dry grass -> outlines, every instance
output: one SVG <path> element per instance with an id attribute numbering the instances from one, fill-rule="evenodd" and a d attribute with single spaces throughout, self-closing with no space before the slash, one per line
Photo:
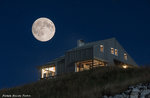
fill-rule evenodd
<path id="1" fill-rule="evenodd" d="M 33 97 L 31 98 L 101 98 L 102 95 L 113 95 L 117 93 L 119 93 L 125 90 L 128 86 L 138 84 L 136 83 L 150 82 L 150 69 L 149 67 L 133 68 L 127 69 L 123 69 L 116 67 L 103 67 L 99 68 L 96 68 L 92 70 L 83 72 L 66 74 L 62 76 L 59 76 L 58 78 L 46 80 L 41 80 L 31 84 L 25 85 L 21 87 L 6 89 L 0 91 L 0 96 L 3 94 L 29 94 Z"/>

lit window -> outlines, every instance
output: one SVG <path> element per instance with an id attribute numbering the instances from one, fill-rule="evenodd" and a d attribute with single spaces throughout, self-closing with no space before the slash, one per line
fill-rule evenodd
<path id="1" fill-rule="evenodd" d="M 114 48 L 111 48 L 111 54 L 114 54 Z"/>
<path id="2" fill-rule="evenodd" d="M 55 76 L 55 66 L 51 67 L 43 68 L 41 70 L 41 78 L 45 78 L 51 76 Z"/>
<path id="3" fill-rule="evenodd" d="M 128 54 L 124 53 L 124 59 L 127 60 L 127 55 Z"/>
<path id="4" fill-rule="evenodd" d="M 115 49 L 115 55 L 118 56 L 118 51 L 119 50 Z"/>
<path id="5" fill-rule="evenodd" d="M 100 51 L 103 52 L 104 52 L 104 46 L 102 45 L 100 45 Z"/>

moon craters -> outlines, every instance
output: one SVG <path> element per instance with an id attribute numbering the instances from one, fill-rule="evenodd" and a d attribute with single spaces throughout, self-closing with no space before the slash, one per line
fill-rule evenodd
<path id="1" fill-rule="evenodd" d="M 49 40 L 54 36 L 55 32 L 55 26 L 53 22 L 47 18 L 40 18 L 36 20 L 33 24 L 32 28 L 32 32 L 35 38 L 40 41 L 48 41 Z"/>

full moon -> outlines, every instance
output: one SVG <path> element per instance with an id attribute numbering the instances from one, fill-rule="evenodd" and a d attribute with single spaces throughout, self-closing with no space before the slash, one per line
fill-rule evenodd
<path id="1" fill-rule="evenodd" d="M 54 24 L 50 19 L 46 18 L 40 18 L 38 19 L 33 23 L 32 28 L 32 33 L 35 38 L 40 41 L 45 42 L 50 40 L 50 38 L 51 40 L 55 33 L 55 25 Z"/>

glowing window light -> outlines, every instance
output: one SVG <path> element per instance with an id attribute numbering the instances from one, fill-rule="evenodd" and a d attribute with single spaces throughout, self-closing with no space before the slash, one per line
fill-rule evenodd
<path id="1" fill-rule="evenodd" d="M 41 69 L 41 78 L 44 78 L 45 73 L 46 74 L 46 78 L 50 72 L 56 73 L 55 72 L 55 65 L 54 67 L 50 67 L 44 68 Z"/>
<path id="2" fill-rule="evenodd" d="M 118 51 L 119 50 L 115 49 L 115 55 L 118 56 Z"/>
<path id="3" fill-rule="evenodd" d="M 41 74 L 41 78 L 44 78 L 44 74 L 46 74 L 46 72 L 43 68 L 42 70 Z"/>
<path id="4" fill-rule="evenodd" d="M 102 45 L 100 45 L 100 51 L 103 52 L 104 52 L 104 46 Z"/>
<path id="5" fill-rule="evenodd" d="M 51 67 L 47 70 L 54 72 L 55 72 L 55 67 Z"/>
<path id="6" fill-rule="evenodd" d="M 42 73 L 46 73 L 45 69 L 42 69 Z"/>
<path id="7" fill-rule="evenodd" d="M 114 54 L 114 48 L 111 48 L 111 54 Z"/>
<path id="8" fill-rule="evenodd" d="M 127 55 L 128 54 L 124 53 L 124 59 L 127 60 Z"/>

